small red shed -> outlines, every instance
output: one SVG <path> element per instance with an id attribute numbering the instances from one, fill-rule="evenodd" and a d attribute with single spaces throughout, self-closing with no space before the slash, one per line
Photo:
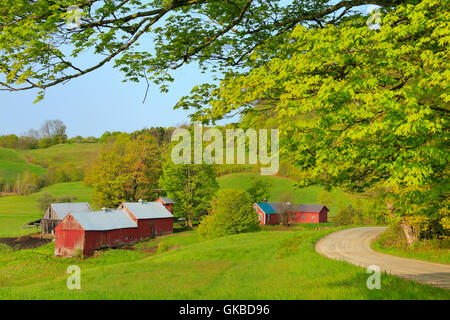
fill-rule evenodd
<path id="1" fill-rule="evenodd" d="M 327 220 L 329 210 L 326 206 L 322 205 L 311 205 L 293 204 L 290 209 L 292 212 L 290 219 L 290 222 L 297 223 L 323 223 L 328 222 L 328 218 Z M 254 207 L 258 214 L 259 222 L 263 225 L 278 224 L 280 220 L 279 214 L 282 208 L 282 204 L 274 202 L 268 203 L 255 203 Z"/>

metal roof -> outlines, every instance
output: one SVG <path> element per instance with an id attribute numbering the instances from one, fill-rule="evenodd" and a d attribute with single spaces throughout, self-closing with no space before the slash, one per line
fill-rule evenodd
<path id="1" fill-rule="evenodd" d="M 76 212 L 69 212 L 80 224 L 85 230 L 98 231 L 110 230 L 126 228 L 137 228 L 137 225 L 129 216 L 124 210 L 108 210 L 104 211 L 98 211 Z"/>
<path id="2" fill-rule="evenodd" d="M 161 199 L 164 203 L 165 204 L 175 204 L 176 202 L 172 199 L 168 197 L 159 197 L 159 199 Z"/>
<path id="3" fill-rule="evenodd" d="M 276 212 L 274 208 L 268 203 L 257 203 L 257 204 L 264 213 L 269 214 L 275 214 Z"/>
<path id="4" fill-rule="evenodd" d="M 61 221 L 69 212 L 81 212 L 92 211 L 92 209 L 89 204 L 89 203 L 85 202 L 81 202 L 79 203 L 55 203 L 50 205 L 53 210 L 58 217 L 59 217 Z"/>
<path id="5" fill-rule="evenodd" d="M 170 212 L 162 203 L 158 202 L 132 202 L 126 202 L 122 204 L 138 219 L 143 219 L 166 218 L 170 218 L 174 216 Z"/>
<path id="6" fill-rule="evenodd" d="M 280 212 L 282 207 L 282 203 L 278 202 L 271 202 L 269 203 L 257 203 L 257 204 L 265 214 L 276 214 Z M 293 204 L 292 206 L 292 210 L 296 212 L 319 212 L 326 206 L 322 205 L 311 205 Z"/>

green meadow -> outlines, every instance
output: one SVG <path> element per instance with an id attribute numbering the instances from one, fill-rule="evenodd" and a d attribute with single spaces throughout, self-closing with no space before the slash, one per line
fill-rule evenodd
<path id="1" fill-rule="evenodd" d="M 6 196 L 0 198 L 0 237 L 12 237 L 36 232 L 37 230 L 25 228 L 25 226 L 28 222 L 40 219 L 44 213 L 37 206 L 37 200 L 45 191 L 56 197 L 69 195 L 77 197 L 77 202 L 87 202 L 92 203 L 91 198 L 92 190 L 81 183 L 83 182 L 71 182 L 52 185 L 41 190 L 40 192 L 24 196 Z"/>
<path id="2" fill-rule="evenodd" d="M 28 162 L 26 160 L 20 152 L 12 149 L 0 148 L 0 181 L 10 182 L 15 179 L 19 176 L 26 171 L 39 175 L 43 174 L 46 170 L 46 169 Z"/>
<path id="3" fill-rule="evenodd" d="M 450 292 L 388 275 L 382 273 L 380 290 L 369 290 L 366 286 L 368 275 L 365 269 L 323 257 L 315 252 L 314 245 L 317 240 L 338 228 L 324 228 L 320 230 L 312 230 L 299 227 L 289 231 L 264 231 L 235 235 L 203 242 L 194 231 L 180 232 L 142 242 L 131 247 L 98 251 L 93 257 L 82 259 L 53 257 L 53 243 L 39 248 L 9 252 L 4 248 L 0 255 L 0 299 L 443 299 L 450 300 Z M 66 272 L 68 265 L 78 265 L 81 271 L 81 290 L 69 290 L 66 286 L 68 276 Z"/>
<path id="4" fill-rule="evenodd" d="M 20 153 L 31 162 L 44 167 L 61 167 L 67 163 L 71 163 L 78 167 L 86 167 L 96 158 L 103 146 L 103 144 L 95 143 L 75 143 L 71 144 L 62 144 L 43 149 L 21 150 Z"/>

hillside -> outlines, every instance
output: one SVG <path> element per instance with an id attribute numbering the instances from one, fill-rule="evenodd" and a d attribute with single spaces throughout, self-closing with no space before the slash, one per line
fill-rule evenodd
<path id="1" fill-rule="evenodd" d="M 71 163 L 78 167 L 86 167 L 95 159 L 103 146 L 103 144 L 97 143 L 75 143 L 71 144 L 62 144 L 43 149 L 25 150 L 19 152 L 30 162 L 43 167 L 61 167 L 67 163 Z"/>
<path id="2" fill-rule="evenodd" d="M 76 182 L 72 183 L 65 183 L 57 184 L 44 188 L 40 192 L 26 196 L 8 196 L 0 198 L 0 237 L 17 236 L 31 233 L 36 231 L 33 229 L 24 229 L 24 225 L 29 222 L 41 218 L 44 213 L 38 209 L 36 200 L 45 192 L 57 197 L 68 195 L 77 197 L 77 202 L 87 202 L 92 203 L 91 198 L 91 189 L 87 187 L 83 186 L 81 182 Z"/>
<path id="3" fill-rule="evenodd" d="M 26 160 L 21 152 L 11 149 L 4 148 L 0 148 L 0 181 L 10 182 L 26 171 L 40 175 L 46 171 L 46 169 L 36 165 L 30 163 Z"/>
<path id="4" fill-rule="evenodd" d="M 268 200 L 270 202 L 276 202 L 281 194 L 287 191 L 292 192 L 296 199 L 296 203 L 307 204 L 320 204 L 318 200 L 318 194 L 324 189 L 319 186 L 312 186 L 299 189 L 294 187 L 295 182 L 291 179 L 275 176 L 262 176 L 257 174 L 247 173 L 236 173 L 219 177 L 218 180 L 220 188 L 227 188 L 247 190 L 251 184 L 251 178 L 256 177 L 270 180 L 271 186 L 271 194 Z M 331 192 L 335 199 L 334 203 L 330 207 L 330 216 L 336 215 L 337 205 L 338 202 L 346 202 L 349 196 L 340 190 L 334 190 Z"/>
<path id="5" fill-rule="evenodd" d="M 314 242 L 337 228 L 316 231 L 310 230 L 254 232 L 205 241 L 198 238 L 195 231 L 178 233 L 142 242 L 125 250 L 101 250 L 93 257 L 84 260 L 53 258 L 53 243 L 39 248 L 6 253 L 0 251 L 0 299 L 233 299 L 445 299 L 450 299 L 450 291 L 419 284 L 388 275 L 382 274 L 382 290 L 367 290 L 366 283 L 368 275 L 365 269 L 321 256 L 314 251 Z M 68 276 L 66 272 L 68 266 L 75 264 L 81 268 L 81 290 L 68 290 L 66 286 Z"/>

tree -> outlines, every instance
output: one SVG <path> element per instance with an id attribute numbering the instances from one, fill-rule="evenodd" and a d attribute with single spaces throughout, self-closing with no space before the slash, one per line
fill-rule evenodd
<path id="1" fill-rule="evenodd" d="M 175 200 L 174 211 L 177 215 L 185 218 L 188 226 L 191 228 L 193 227 L 193 221 L 197 219 L 202 215 L 206 214 L 210 207 L 210 202 L 218 188 L 218 184 L 216 178 L 215 170 L 213 166 L 205 164 L 175 164 L 168 158 L 163 165 L 163 174 L 160 183 L 161 188 L 166 192 L 168 196 Z"/>
<path id="2" fill-rule="evenodd" d="M 132 201 L 136 201 L 140 199 L 149 200 L 156 198 L 158 190 L 158 183 L 161 172 L 161 149 L 157 146 L 154 138 L 147 136 L 143 136 L 133 139 L 127 134 L 120 134 L 112 145 L 108 145 L 101 151 L 99 156 L 87 173 L 85 179 L 85 183 L 93 187 L 94 191 L 93 198 L 96 204 L 100 206 L 115 207 L 123 202 Z"/>
<path id="3" fill-rule="evenodd" d="M 64 0 L 53 2 L 43 1 L 20 1 L 0 0 L 0 49 L 2 53 L 0 73 L 6 78 L 0 84 L 3 90 L 15 91 L 33 89 L 40 89 L 38 100 L 43 98 L 45 89 L 84 75 L 100 68 L 109 62 L 114 61 L 114 66 L 122 71 L 127 81 L 152 80 L 167 92 L 167 81 L 173 81 L 170 71 L 196 60 L 202 69 L 223 72 L 235 70 L 252 65 L 253 61 L 249 58 L 256 48 L 264 46 L 273 48 L 283 43 L 287 35 L 298 25 L 307 25 L 314 28 L 336 23 L 348 15 L 357 14 L 353 9 L 364 4 L 377 4 L 388 8 L 402 2 L 397 0 L 343 0 L 333 4 L 321 0 L 301 1 L 234 0 L 228 1 L 206 0 L 153 0 L 149 1 L 95 0 L 79 0 L 77 10 L 67 10 L 74 4 L 72 0 Z M 84 66 L 79 65 L 80 55 L 96 53 L 98 59 L 90 65 Z M 199 89 L 206 90 L 212 87 L 207 83 Z M 72 29 L 67 22 L 75 22 L 77 27 Z M 138 43 L 149 43 L 150 49 Z"/>
<path id="4" fill-rule="evenodd" d="M 42 139 L 39 143 L 41 145 L 42 143 L 43 148 L 53 145 L 66 142 L 67 138 L 66 131 L 66 127 L 61 120 L 46 120 L 42 125 L 40 131 Z"/>
<path id="5" fill-rule="evenodd" d="M 362 192 L 377 187 L 384 202 L 390 205 L 390 212 L 401 221 L 405 234 L 412 244 L 417 237 L 413 225 L 425 218 L 445 226 L 445 214 L 440 214 L 448 203 L 448 166 L 449 98 L 450 30 L 447 25 L 450 15 L 443 2 L 432 0 L 425 0 L 415 5 L 400 5 L 384 17 L 379 30 L 369 30 L 364 19 L 354 18 L 335 26 L 329 25 L 324 28 L 313 29 L 297 26 L 285 44 L 279 47 L 270 62 L 261 60 L 260 65 L 229 78 L 211 95 L 211 105 L 196 115 L 200 119 L 218 119 L 238 110 L 245 113 L 249 110 L 271 110 L 272 117 L 278 119 L 285 152 L 295 156 L 293 162 L 307 173 L 301 185 L 317 183 L 350 191 Z M 253 57 L 258 60 L 272 51 L 264 50 Z M 449 235 L 450 229 L 442 230 L 442 236 Z"/>
<path id="6" fill-rule="evenodd" d="M 248 193 L 242 190 L 224 189 L 219 192 L 216 199 L 213 202 L 211 214 L 203 218 L 197 230 L 200 236 L 206 238 L 215 238 L 235 234 L 255 231 L 259 229 L 259 224 L 257 214 L 253 208 L 253 204 Z"/>
<path id="7" fill-rule="evenodd" d="M 270 187 L 271 185 L 268 179 L 261 179 L 253 177 L 252 176 L 251 185 L 249 189 L 247 189 L 247 193 L 248 193 L 253 204 L 254 203 L 265 201 L 269 198 L 270 192 Z"/>
<path id="8" fill-rule="evenodd" d="M 328 191 L 324 189 L 320 191 L 317 199 L 319 202 L 319 203 L 324 205 L 330 208 L 331 204 L 334 203 L 334 197 L 331 192 Z"/>
<path id="9" fill-rule="evenodd" d="M 15 149 L 19 147 L 19 137 L 14 134 L 9 134 L 11 135 L 6 135 L 0 136 L 0 147 L 9 148 Z"/>
<path id="10" fill-rule="evenodd" d="M 296 199 L 294 195 L 290 192 L 283 192 L 279 197 L 280 207 L 279 211 L 280 223 L 285 226 L 288 227 L 292 217 L 295 212 L 295 203 Z"/>

